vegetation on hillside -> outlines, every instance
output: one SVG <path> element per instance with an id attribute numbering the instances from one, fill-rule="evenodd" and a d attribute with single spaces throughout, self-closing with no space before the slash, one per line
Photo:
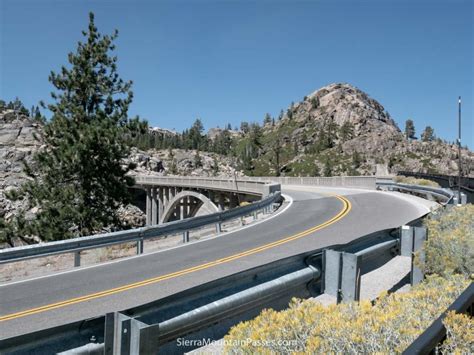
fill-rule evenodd
<path id="1" fill-rule="evenodd" d="M 429 230 L 429 238 L 424 247 L 426 255 L 425 271 L 429 274 L 426 279 L 407 293 L 381 294 L 374 304 L 368 301 L 326 306 L 310 300 L 303 301 L 294 299 L 286 310 L 279 312 L 272 310 L 265 310 L 256 318 L 233 327 L 226 337 L 226 352 L 232 354 L 311 353 L 400 353 L 436 319 L 461 293 L 472 282 L 474 253 L 474 206 L 468 205 L 438 212 L 425 222 Z M 444 353 L 474 353 L 474 321 L 467 316 L 450 313 L 444 321 L 447 331 L 447 338 L 440 348 Z"/>
<path id="2" fill-rule="evenodd" d="M 423 265 L 426 273 L 431 274 L 436 274 L 446 277 L 453 274 L 461 274 L 467 277 L 474 276 L 474 204 L 468 204 L 461 207 L 457 207 L 446 210 L 442 209 L 434 212 L 424 222 L 429 232 L 429 237 L 424 246 L 424 251 L 426 255 L 426 260 Z"/>
<path id="3" fill-rule="evenodd" d="M 461 276 L 457 275 L 446 279 L 436 276 L 429 277 L 426 281 L 414 287 L 411 292 L 398 294 L 381 294 L 374 304 L 369 301 L 326 306 L 310 300 L 304 301 L 294 299 L 286 310 L 279 312 L 272 310 L 265 310 L 256 318 L 233 327 L 225 339 L 228 344 L 238 344 L 226 347 L 226 353 L 232 354 L 315 353 L 350 353 L 354 354 L 367 353 L 400 353 L 438 317 L 461 293 L 469 283 Z"/>
<path id="4" fill-rule="evenodd" d="M 440 187 L 440 186 L 437 182 L 430 180 L 412 177 L 400 176 L 396 176 L 393 178 L 394 182 L 399 183 L 417 185 L 427 186 L 436 187 Z"/>
<path id="5" fill-rule="evenodd" d="M 238 168 L 244 171 L 247 176 L 265 176 L 272 175 L 279 176 L 283 174 L 290 176 L 330 176 L 343 174 L 354 175 L 359 175 L 358 169 L 364 164 L 365 160 L 362 153 L 342 154 L 337 149 L 338 145 L 353 138 L 353 125 L 349 123 L 339 126 L 331 122 L 317 134 L 318 138 L 315 143 L 305 146 L 300 145 L 296 142 L 289 145 L 289 138 L 294 130 L 300 128 L 295 121 L 279 119 L 279 128 L 269 129 L 256 123 L 242 122 L 241 129 L 238 133 L 227 128 L 222 130 L 211 140 L 205 133 L 201 120 L 197 119 L 192 127 L 178 134 L 157 134 L 151 131 L 140 135 L 131 143 L 141 149 L 195 149 L 235 157 L 240 162 Z M 273 119 L 265 125 L 275 127 Z M 304 152 L 304 156 L 294 159 Z M 329 150 L 334 147 L 336 151 Z"/>
<path id="6" fill-rule="evenodd" d="M 33 166 L 25 166 L 25 170 L 32 180 L 24 184 L 19 191 L 11 191 L 8 197 L 12 199 L 24 198 L 28 200 L 29 208 L 36 209 L 35 217 L 28 221 L 23 213 L 11 221 L 0 220 L 1 231 L 0 236 L 1 240 L 10 244 L 13 236 L 38 236 L 44 241 L 65 239 L 74 236 L 88 235 L 106 226 L 119 225 L 117 211 L 120 206 L 129 202 L 128 187 L 134 184 L 133 179 L 126 175 L 131 166 L 122 167 L 122 159 L 128 155 L 129 149 L 127 142 L 134 139 L 137 132 L 147 127 L 137 119 L 129 119 L 127 114 L 133 95 L 131 89 L 132 83 L 123 81 L 117 73 L 117 58 L 110 53 L 115 49 L 114 41 L 118 31 L 111 35 L 101 35 L 95 26 L 93 14 L 90 14 L 88 30 L 83 32 L 85 40 L 79 43 L 75 52 L 68 55 L 69 66 L 61 68 L 59 73 L 52 72 L 49 79 L 57 91 L 52 93 L 53 103 L 47 106 L 54 116 L 43 127 L 41 140 L 46 147 L 35 154 Z"/>

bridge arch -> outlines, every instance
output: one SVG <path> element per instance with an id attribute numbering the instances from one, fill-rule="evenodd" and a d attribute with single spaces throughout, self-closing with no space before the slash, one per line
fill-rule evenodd
<path id="1" fill-rule="evenodd" d="M 219 208 L 207 197 L 200 193 L 192 191 L 185 191 L 180 192 L 173 197 L 166 205 L 160 218 L 160 223 L 164 223 L 168 222 L 175 212 L 176 208 L 180 204 L 182 199 L 190 197 L 196 202 L 189 206 L 187 206 L 188 210 L 185 217 L 193 217 L 202 206 L 206 206 L 210 211 L 214 212 L 218 212 Z"/>

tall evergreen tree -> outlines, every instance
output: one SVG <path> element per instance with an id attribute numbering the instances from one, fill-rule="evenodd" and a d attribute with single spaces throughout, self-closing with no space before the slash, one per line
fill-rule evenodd
<path id="1" fill-rule="evenodd" d="M 434 140 L 435 138 L 434 133 L 434 129 L 430 126 L 426 126 L 422 134 L 421 133 L 421 138 L 423 142 L 429 142 Z"/>
<path id="2" fill-rule="evenodd" d="M 311 98 L 311 101 L 310 99 L 312 109 L 316 109 L 318 108 L 320 104 L 319 99 L 317 96 L 315 96 Z"/>
<path id="3" fill-rule="evenodd" d="M 282 144 L 281 139 L 279 136 L 271 142 L 271 150 L 273 151 L 273 155 L 272 159 L 275 171 L 275 176 L 280 176 L 280 168 L 281 170 L 280 161 L 282 148 Z"/>
<path id="4" fill-rule="evenodd" d="M 125 140 L 140 123 L 136 120 L 129 120 L 127 114 L 133 95 L 131 89 L 132 82 L 124 82 L 117 73 L 117 57 L 111 55 L 118 32 L 108 35 L 100 35 L 94 22 L 94 15 L 90 12 L 88 30 L 82 32 L 86 40 L 78 43 L 76 51 L 68 55 L 69 67 L 62 67 L 59 73 L 52 72 L 49 79 L 57 91 L 52 93 L 53 103 L 47 106 L 53 115 L 50 121 L 45 124 L 41 139 L 47 147 L 35 155 L 34 162 L 34 169 L 26 166 L 26 172 L 35 179 L 23 185 L 16 197 L 20 195 L 28 199 L 30 206 L 40 207 L 34 220 L 27 222 L 19 217 L 9 228 L 19 235 L 26 234 L 39 236 L 43 240 L 56 240 L 93 233 L 106 226 L 119 224 L 117 213 L 119 205 L 129 203 L 128 187 L 134 184 L 133 178 L 126 174 L 132 166 L 123 167 L 121 161 L 129 153 Z"/>
<path id="5" fill-rule="evenodd" d="M 407 139 L 411 139 L 415 138 L 415 128 L 413 120 L 409 119 L 407 119 L 405 125 L 405 135 Z"/>
<path id="6" fill-rule="evenodd" d="M 266 113 L 265 116 L 263 123 L 263 126 L 266 126 L 271 124 L 272 120 L 272 118 L 270 114 L 268 113 Z"/>

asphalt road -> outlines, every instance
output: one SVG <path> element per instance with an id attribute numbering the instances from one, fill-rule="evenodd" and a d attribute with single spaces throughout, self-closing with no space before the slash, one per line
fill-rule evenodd
<path id="1" fill-rule="evenodd" d="M 84 268 L 75 269 L 68 272 L 7 284 L 0 286 L 0 339 L 6 338 L 115 311 L 122 310 L 168 296 L 193 286 L 295 254 L 336 244 L 345 243 L 377 230 L 399 226 L 426 213 L 428 209 L 413 198 L 400 198 L 397 194 L 341 189 L 321 189 L 304 187 L 285 186 L 283 192 L 294 200 L 284 212 L 253 226 L 217 237 L 185 245 L 181 247 Z M 326 195 L 325 193 L 337 193 L 339 197 Z"/>

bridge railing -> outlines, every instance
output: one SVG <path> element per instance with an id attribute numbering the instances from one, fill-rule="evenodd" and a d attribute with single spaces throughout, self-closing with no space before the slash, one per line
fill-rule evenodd
<path id="1" fill-rule="evenodd" d="M 376 182 L 377 178 L 374 176 L 336 176 L 334 177 L 247 177 L 242 179 L 254 181 L 274 181 L 286 185 L 320 186 L 327 187 L 348 187 L 368 189 L 376 189 Z"/>
<path id="2" fill-rule="evenodd" d="M 265 185 L 268 185 L 273 179 L 266 178 L 259 180 L 251 180 L 239 178 L 235 179 L 231 178 L 197 177 L 172 177 L 164 176 L 142 175 L 134 176 L 137 185 L 144 185 L 142 186 L 152 185 L 180 187 L 205 188 L 211 188 L 215 190 L 220 190 L 263 195 L 265 191 Z"/>
<path id="3" fill-rule="evenodd" d="M 75 253 L 75 266 L 80 266 L 80 252 L 86 250 L 107 247 L 114 245 L 133 242 L 137 242 L 137 254 L 143 253 L 143 244 L 146 239 L 175 234 L 183 232 L 183 241 L 188 243 L 190 230 L 215 224 L 217 233 L 221 233 L 221 226 L 223 222 L 248 215 L 253 213 L 254 215 L 260 211 L 267 213 L 273 208 L 273 204 L 277 202 L 281 197 L 281 192 L 277 190 L 261 200 L 252 203 L 248 205 L 210 214 L 167 223 L 128 230 L 82 237 L 64 240 L 4 249 L 0 250 L 0 264 L 10 263 L 12 262 L 67 253 Z"/>
<path id="4" fill-rule="evenodd" d="M 329 187 L 346 187 L 370 189 L 376 189 L 377 176 L 345 176 L 323 177 L 291 177 L 287 176 L 283 177 L 268 176 L 240 177 L 236 180 L 229 178 L 213 178 L 191 177 L 172 177 L 150 176 L 144 175 L 135 177 L 137 185 L 152 185 L 157 184 L 165 186 L 195 186 L 210 187 L 214 188 L 219 187 L 225 190 L 235 190 L 237 185 L 238 191 L 254 193 L 261 193 L 265 185 L 271 182 L 288 185 L 318 186 Z"/>

